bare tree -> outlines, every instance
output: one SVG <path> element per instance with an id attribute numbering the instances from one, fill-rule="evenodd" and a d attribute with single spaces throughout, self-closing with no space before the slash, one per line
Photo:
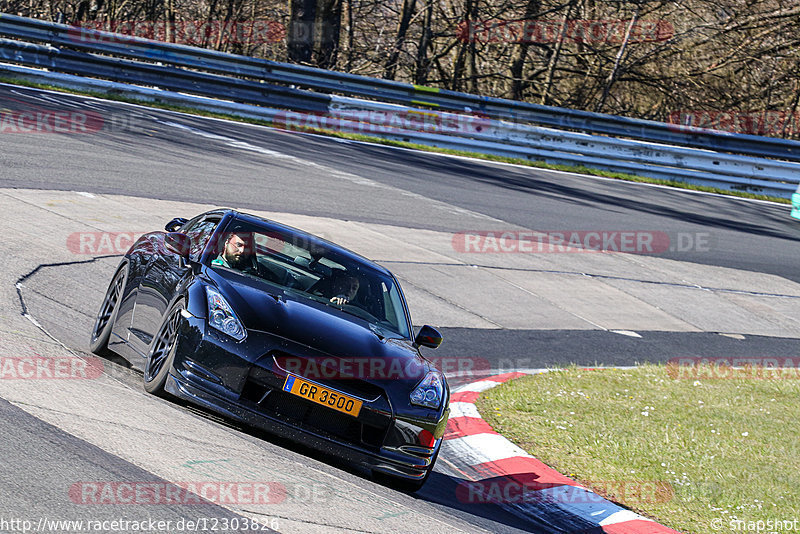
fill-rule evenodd
<path id="1" fill-rule="evenodd" d="M 390 50 L 385 64 L 384 73 L 384 78 L 389 79 L 394 79 L 398 65 L 397 64 L 401 51 L 405 43 L 407 33 L 416 8 L 416 0 L 403 0 L 401 12 L 397 32 L 397 36 Z"/>
<path id="2" fill-rule="evenodd" d="M 526 84 L 523 79 L 523 75 L 531 42 L 523 29 L 521 38 L 511 59 L 511 66 L 510 71 L 511 79 L 511 85 L 510 98 L 515 99 L 522 99 L 522 94 Z M 528 0 L 526 4 L 523 21 L 523 28 L 530 23 L 541 12 L 541 4 L 540 0 Z"/>
<path id="3" fill-rule="evenodd" d="M 314 25 L 316 18 L 316 12 L 317 4 L 316 0 L 290 0 L 290 15 L 288 31 L 288 40 L 287 45 L 289 61 L 297 63 L 311 63 L 314 44 Z"/>
<path id="4" fill-rule="evenodd" d="M 317 7 L 317 14 L 315 28 L 318 29 L 318 33 L 315 44 L 316 47 L 314 56 L 315 62 L 315 66 L 326 69 L 332 68 L 336 65 L 338 56 L 340 39 L 342 10 L 342 0 L 318 0 Z"/>

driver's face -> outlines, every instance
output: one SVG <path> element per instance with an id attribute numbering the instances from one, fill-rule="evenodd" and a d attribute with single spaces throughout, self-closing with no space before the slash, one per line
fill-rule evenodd
<path id="1" fill-rule="evenodd" d="M 245 250 L 245 241 L 238 236 L 234 234 L 227 241 L 225 249 L 225 257 L 228 262 L 232 264 L 235 264 L 239 262 Z"/>

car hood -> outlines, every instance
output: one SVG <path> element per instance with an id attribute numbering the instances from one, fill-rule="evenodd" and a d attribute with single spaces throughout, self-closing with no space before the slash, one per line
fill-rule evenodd
<path id="1" fill-rule="evenodd" d="M 330 306 L 242 275 L 219 270 L 208 270 L 208 274 L 248 330 L 263 331 L 310 348 L 329 357 L 362 360 L 379 359 L 383 362 L 381 375 L 375 378 L 402 378 L 418 381 L 431 369 L 430 363 L 422 357 L 411 340 L 379 336 L 382 330 L 370 328 L 368 322 Z"/>

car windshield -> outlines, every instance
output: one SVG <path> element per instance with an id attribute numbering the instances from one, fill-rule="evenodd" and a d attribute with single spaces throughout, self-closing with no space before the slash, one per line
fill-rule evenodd
<path id="1" fill-rule="evenodd" d="M 324 241 L 309 235 L 292 233 L 279 228 L 257 226 L 243 221 L 235 220 L 215 240 L 210 267 L 217 269 L 227 269 L 277 285 L 290 292 L 336 308 L 366 320 L 373 326 L 372 330 L 382 337 L 392 337 L 397 334 L 408 339 L 410 334 L 400 291 L 394 279 L 365 262 L 338 252 Z"/>

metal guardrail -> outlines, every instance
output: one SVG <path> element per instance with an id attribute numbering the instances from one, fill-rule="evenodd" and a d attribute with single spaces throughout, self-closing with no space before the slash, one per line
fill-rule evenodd
<path id="1" fill-rule="evenodd" d="M 381 137 L 457 149 L 597 168 L 734 189 L 748 189 L 788 198 L 800 179 L 800 143 L 781 139 L 686 128 L 674 125 L 484 97 L 234 55 L 209 50 L 0 14 L 0 34 L 48 45 L 0 39 L 0 59 L 53 71 L 167 89 L 172 101 L 192 99 L 183 92 L 230 100 L 221 108 L 241 110 L 245 115 L 273 120 L 282 116 L 279 109 L 308 112 L 318 117 L 346 121 L 348 112 L 361 110 L 378 112 L 361 116 L 357 122 L 374 126 L 368 133 Z M 412 113 L 435 114 L 442 123 L 460 119 L 449 111 L 480 113 L 484 122 L 480 130 L 450 129 L 444 132 L 421 129 L 386 128 L 379 113 Z M 379 100 L 371 101 L 327 93 L 341 93 Z M 128 92 L 141 93 L 143 89 L 128 85 Z"/>
<path id="2" fill-rule="evenodd" d="M 577 161 L 574 153 L 550 148 L 546 142 L 544 148 L 502 144 L 491 138 L 490 133 L 505 129 L 502 123 L 485 122 L 481 124 L 487 139 L 472 139 L 451 128 L 440 133 L 386 127 L 386 122 L 380 119 L 379 112 L 394 113 L 410 109 L 402 106 L 359 101 L 337 97 L 336 108 L 325 114 L 283 110 L 208 98 L 180 93 L 39 70 L 31 68 L 0 63 L 0 73 L 81 90 L 102 91 L 127 94 L 137 98 L 231 114 L 268 121 L 281 128 L 306 130 L 314 124 L 336 122 L 338 131 L 375 134 L 378 129 L 381 137 L 403 141 L 430 144 L 457 150 L 479 152 L 519 158 L 539 159 L 572 166 Z M 751 187 L 760 187 L 777 196 L 788 196 L 794 188 L 794 184 L 778 184 L 747 177 L 745 172 L 738 178 L 726 177 L 715 173 L 688 169 L 675 169 L 634 161 L 609 158 L 607 154 L 596 157 L 581 154 L 580 163 L 619 172 L 647 174 L 657 178 L 674 179 L 677 173 L 696 184 L 719 186 L 727 181 L 739 186 L 745 184 Z M 455 122 L 464 116 L 435 112 L 436 118 L 444 122 L 451 120 Z M 355 118 L 352 113 L 356 109 L 362 115 L 366 104 L 372 105 L 368 115 Z M 569 133 L 546 129 L 539 129 L 542 135 Z M 515 134 L 520 125 L 511 125 Z M 602 137 L 606 142 L 613 143 L 613 139 Z"/>
<path id="3" fill-rule="evenodd" d="M 800 142 L 782 139 L 710 130 L 646 120 L 534 104 L 451 91 L 272 61 L 100 31 L 10 15 L 0 14 L 0 35 L 93 52 L 165 63 L 229 75 L 253 77 L 266 81 L 302 87 L 321 92 L 338 93 L 413 106 L 422 106 L 452 111 L 481 113 L 490 118 L 569 129 L 612 136 L 619 136 L 656 142 L 750 155 L 800 161 Z"/>
<path id="4" fill-rule="evenodd" d="M 329 95 L 279 86 L 228 76 L 223 76 L 156 64 L 139 62 L 55 47 L 5 39 L 0 39 L 0 59 L 25 65 L 42 67 L 57 71 L 92 77 L 112 79 L 123 79 L 129 83 L 162 87 L 166 89 L 254 103 L 261 105 L 322 112 L 328 109 L 331 99 Z"/>

